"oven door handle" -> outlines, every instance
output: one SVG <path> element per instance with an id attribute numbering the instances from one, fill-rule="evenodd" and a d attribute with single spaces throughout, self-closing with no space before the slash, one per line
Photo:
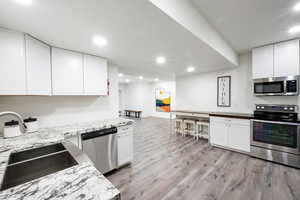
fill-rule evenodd
<path id="1" fill-rule="evenodd" d="M 262 120 L 252 119 L 253 122 L 259 122 L 268 123 L 277 124 L 292 125 L 300 126 L 300 123 L 290 122 L 275 121 Z"/>

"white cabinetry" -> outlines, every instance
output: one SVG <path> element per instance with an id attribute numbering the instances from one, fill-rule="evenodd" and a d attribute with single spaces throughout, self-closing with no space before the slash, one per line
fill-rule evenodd
<path id="1" fill-rule="evenodd" d="M 0 28 L 0 95 L 26 95 L 26 77 L 25 56 L 25 45 L 24 36 L 22 33 Z"/>
<path id="2" fill-rule="evenodd" d="M 299 39 L 283 42 L 271 45 L 255 48 L 252 51 L 252 75 L 253 79 L 260 78 L 278 77 L 285 76 L 293 76 L 300 75 L 299 58 Z"/>
<path id="3" fill-rule="evenodd" d="M 0 95 L 86 95 L 107 95 L 108 88 L 107 85 L 108 73 L 107 60 L 98 57 L 57 48 L 52 48 L 52 59 L 51 56 L 51 47 L 48 45 L 26 34 L 2 28 L 0 28 Z"/>
<path id="4" fill-rule="evenodd" d="M 28 35 L 25 36 L 26 42 L 26 55 L 27 89 L 27 95 L 51 95 L 51 75 L 50 46 L 35 39 Z"/>
<path id="5" fill-rule="evenodd" d="M 133 158 L 133 129 L 131 125 L 127 126 L 118 127 L 117 145 L 118 147 L 118 167 L 129 163 L 132 162 Z"/>
<path id="6" fill-rule="evenodd" d="M 221 145 L 222 146 L 226 146 L 228 142 L 227 139 L 228 135 L 227 131 L 228 133 L 226 122 L 227 121 L 223 119 L 213 118 L 215 120 L 210 120 L 210 142 L 213 144 Z"/>
<path id="7" fill-rule="evenodd" d="M 287 42 L 279 43 L 274 45 L 274 76 L 277 77 L 284 76 L 299 75 L 299 68 L 300 70 L 299 63 L 299 40 L 293 40 Z"/>
<path id="8" fill-rule="evenodd" d="M 107 60 L 103 59 L 99 57 L 88 55 L 84 55 L 84 94 L 87 95 L 107 95 Z"/>
<path id="9" fill-rule="evenodd" d="M 253 49 L 252 52 L 252 67 L 253 79 L 259 78 L 272 77 L 273 77 L 274 71 L 274 58 L 273 60 L 274 49 L 273 45 L 269 45 L 271 46 L 266 46 Z"/>
<path id="10" fill-rule="evenodd" d="M 83 70 L 83 55 L 79 53 L 62 49 L 56 48 L 52 48 L 52 95 L 84 95 Z"/>
<path id="11" fill-rule="evenodd" d="M 228 147 L 233 149 L 242 150 L 240 151 L 250 152 L 250 120 L 235 120 L 237 119 L 230 121 L 228 125 L 229 126 L 228 131 Z"/>
<path id="12" fill-rule="evenodd" d="M 250 120 L 244 119 L 235 119 L 216 117 L 210 117 L 210 141 L 212 145 L 228 148 L 235 150 L 246 152 L 250 152 Z"/>

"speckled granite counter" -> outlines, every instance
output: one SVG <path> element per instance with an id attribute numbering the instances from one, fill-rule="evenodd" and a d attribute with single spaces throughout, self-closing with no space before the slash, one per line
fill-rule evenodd
<path id="1" fill-rule="evenodd" d="M 89 163 L 84 163 L 35 180 L 29 182 L 0 192 L 0 200 L 20 199 L 27 200 L 51 199 L 59 200 L 57 199 L 71 200 L 75 199 L 88 200 L 102 200 L 119 199 L 120 193 L 96 168 Z M 73 124 L 64 126 L 47 128 L 42 129 L 37 133 L 27 134 L 16 138 L 6 139 L 0 139 L 0 180 L 2 184 L 3 176 L 6 168 L 10 153 L 48 145 L 64 141 L 65 135 L 72 134 L 79 134 L 93 130 L 97 130 L 113 126 L 123 126 L 131 123 L 134 121 L 126 119 L 120 118 L 119 119 Z"/>

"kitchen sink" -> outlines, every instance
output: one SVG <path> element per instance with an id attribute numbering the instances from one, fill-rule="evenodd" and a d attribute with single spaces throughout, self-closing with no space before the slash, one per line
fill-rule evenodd
<path id="1" fill-rule="evenodd" d="M 16 153 L 11 154 L 10 165 L 9 163 L 7 167 L 4 176 L 0 191 L 22 184 L 41 177 L 60 171 L 73 166 L 77 165 L 78 163 L 74 158 L 72 154 L 67 150 L 63 144 L 59 143 L 59 144 L 52 145 L 34 149 Z"/>
<path id="2" fill-rule="evenodd" d="M 66 148 L 61 144 L 63 143 L 59 143 L 57 144 L 51 145 L 33 149 L 28 150 L 11 154 L 9 160 L 8 165 L 20 162 L 47 155 L 58 152 L 66 150 Z"/>

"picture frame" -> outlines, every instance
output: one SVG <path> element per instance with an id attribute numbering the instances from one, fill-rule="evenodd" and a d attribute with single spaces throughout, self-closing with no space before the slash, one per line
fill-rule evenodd
<path id="1" fill-rule="evenodd" d="M 155 94 L 156 92 L 155 96 L 156 112 L 170 112 L 171 110 L 171 92 L 163 89 L 157 88 L 156 87 Z"/>
<path id="2" fill-rule="evenodd" d="M 220 107 L 231 107 L 231 76 L 219 76 L 221 77 L 217 77 L 217 106 Z"/>

